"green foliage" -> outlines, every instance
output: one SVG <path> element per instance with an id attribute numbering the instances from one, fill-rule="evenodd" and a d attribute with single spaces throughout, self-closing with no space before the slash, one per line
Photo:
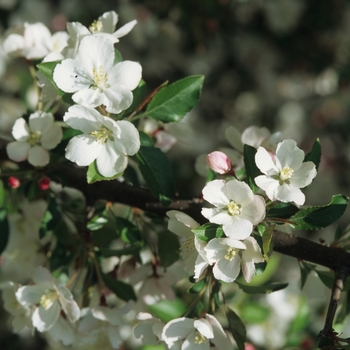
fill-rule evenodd
<path id="1" fill-rule="evenodd" d="M 103 281 L 104 281 L 107 287 L 121 299 L 125 301 L 133 300 L 136 301 L 136 295 L 131 285 L 121 281 L 115 279 L 106 274 L 102 274 Z"/>
<path id="2" fill-rule="evenodd" d="M 163 87 L 156 93 L 148 105 L 145 114 L 149 117 L 164 122 L 178 122 L 191 110 L 195 107 L 199 99 L 204 80 L 204 76 L 190 76 Z"/>
<path id="3" fill-rule="evenodd" d="M 173 174 L 171 164 L 165 154 L 158 148 L 141 146 L 139 151 L 136 156 L 139 164 L 139 168 L 143 176 L 153 195 L 165 205 L 169 204 L 174 196 L 174 185 Z"/>
<path id="4" fill-rule="evenodd" d="M 148 304 L 148 308 L 153 315 L 158 318 L 164 322 L 168 322 L 172 320 L 173 319 L 180 317 L 184 314 L 187 308 L 187 306 L 183 300 L 179 298 L 175 298 L 174 300 L 170 301 L 167 300 L 163 300 L 155 304 L 149 305 Z"/>
<path id="5" fill-rule="evenodd" d="M 5 250 L 8 242 L 9 236 L 9 224 L 7 216 L 7 210 L 3 209 L 1 209 L 0 212 L 0 254 Z"/>
<path id="6" fill-rule="evenodd" d="M 258 168 L 255 162 L 255 155 L 257 151 L 257 150 L 253 147 L 246 144 L 244 146 L 244 161 L 248 183 L 248 184 L 254 193 L 256 193 L 259 189 L 254 180 L 256 177 L 262 174 L 261 172 Z"/>
<path id="7" fill-rule="evenodd" d="M 171 265 L 179 259 L 180 251 L 180 246 L 178 237 L 170 231 L 158 232 L 158 255 L 160 259 L 161 265 L 166 268 Z"/>
<path id="8" fill-rule="evenodd" d="M 49 81 L 55 88 L 59 96 L 61 96 L 62 97 L 66 93 L 59 89 L 53 79 L 53 74 L 54 70 L 57 65 L 58 64 L 62 62 L 60 61 L 57 61 L 53 62 L 46 62 L 40 63 L 36 66 L 39 70 Z"/>
<path id="9" fill-rule="evenodd" d="M 236 313 L 231 309 L 227 307 L 226 310 L 226 316 L 228 320 L 228 322 L 229 328 L 232 333 L 234 340 L 235 340 L 239 350 L 244 350 L 245 348 L 246 336 L 246 330 L 245 326 L 242 321 Z"/>
<path id="10" fill-rule="evenodd" d="M 309 161 L 313 162 L 315 164 L 317 171 L 321 160 L 321 155 L 322 155 L 320 142 L 318 138 L 313 145 L 312 149 L 305 157 L 304 162 Z"/>
<path id="11" fill-rule="evenodd" d="M 343 195 L 334 195 L 331 201 L 328 205 L 322 206 L 314 206 L 302 209 L 289 219 L 293 222 L 294 229 L 301 229 L 310 230 L 321 229 L 330 225 L 339 219 L 343 214 L 347 206 L 349 198 Z"/>
<path id="12" fill-rule="evenodd" d="M 201 240 L 205 242 L 209 242 L 211 239 L 216 238 L 222 238 L 224 235 L 223 228 L 222 230 L 222 225 L 215 224 L 209 223 L 207 223 L 194 229 L 192 229 L 192 232 Z"/>
<path id="13" fill-rule="evenodd" d="M 264 285 L 252 285 L 240 282 L 241 281 L 236 280 L 235 282 L 239 287 L 243 291 L 248 294 L 266 294 L 280 290 L 286 288 L 288 285 L 288 283 L 268 283 Z"/>
<path id="14" fill-rule="evenodd" d="M 108 180 L 113 180 L 121 176 L 124 173 L 118 173 L 111 177 L 105 177 L 99 173 L 97 168 L 96 161 L 96 160 L 90 164 L 88 168 L 87 175 L 87 181 L 89 184 L 93 183 L 97 181 Z"/>
<path id="15" fill-rule="evenodd" d="M 200 293 L 205 287 L 206 289 L 207 283 L 206 279 L 202 279 L 194 284 L 190 289 L 189 287 L 188 293 L 195 294 L 197 294 Z"/>
<path id="16" fill-rule="evenodd" d="M 267 218 L 275 218 L 288 219 L 299 211 L 298 207 L 291 203 L 278 203 L 278 204 L 269 209 L 266 215 Z"/>

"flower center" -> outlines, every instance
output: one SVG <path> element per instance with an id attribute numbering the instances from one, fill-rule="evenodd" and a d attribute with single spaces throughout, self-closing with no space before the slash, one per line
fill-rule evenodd
<path id="1" fill-rule="evenodd" d="M 95 20 L 89 27 L 89 31 L 90 29 L 91 33 L 95 33 L 100 32 L 102 31 L 103 27 L 102 21 L 98 20 Z"/>
<path id="2" fill-rule="evenodd" d="M 92 75 L 93 77 L 94 83 L 93 87 L 98 88 L 99 92 L 103 92 L 103 90 L 110 87 L 110 86 L 108 83 L 108 76 L 107 74 L 103 69 L 101 65 L 98 69 L 94 68 L 93 69 Z"/>
<path id="3" fill-rule="evenodd" d="M 288 167 L 283 167 L 280 172 L 279 177 L 280 182 L 284 183 L 285 182 L 289 182 L 288 180 L 291 178 L 294 171 L 292 168 Z"/>
<path id="4" fill-rule="evenodd" d="M 227 209 L 229 213 L 231 216 L 238 215 L 240 214 L 242 209 L 241 210 L 241 205 L 237 204 L 235 201 L 231 201 L 227 206 Z"/>
<path id="5" fill-rule="evenodd" d="M 37 132 L 31 132 L 29 138 L 27 142 L 32 146 L 33 146 L 40 143 L 41 132 L 39 131 L 35 131 Z"/>
<path id="6" fill-rule="evenodd" d="M 194 241 L 194 237 L 184 237 L 179 241 L 181 242 L 181 246 L 180 249 L 184 252 L 188 252 L 186 253 L 193 251 L 195 248 Z"/>
<path id="7" fill-rule="evenodd" d="M 207 339 L 207 338 L 197 331 L 195 338 L 195 342 L 196 344 L 200 344 L 204 343 Z"/>
<path id="8" fill-rule="evenodd" d="M 225 256 L 224 256 L 226 260 L 232 261 L 235 258 L 239 251 L 237 248 L 236 248 L 231 247 L 227 248 L 227 251 Z"/>
<path id="9" fill-rule="evenodd" d="M 58 298 L 57 293 L 54 291 L 52 291 L 48 293 L 43 295 L 40 300 L 40 304 L 44 307 L 45 310 L 49 309 Z"/>
<path id="10" fill-rule="evenodd" d="M 90 133 L 90 136 L 92 136 L 96 138 L 96 142 L 103 144 L 105 144 L 107 141 L 108 140 L 114 141 L 113 132 L 104 126 L 102 126 L 100 130 L 96 130 L 96 131 Z"/>

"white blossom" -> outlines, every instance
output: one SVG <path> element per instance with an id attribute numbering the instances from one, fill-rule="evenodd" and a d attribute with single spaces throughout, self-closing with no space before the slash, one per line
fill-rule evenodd
<path id="1" fill-rule="evenodd" d="M 303 151 L 298 148 L 295 140 L 285 140 L 277 145 L 276 155 L 271 155 L 264 147 L 259 147 L 255 157 L 256 164 L 263 174 L 255 178 L 256 185 L 265 191 L 268 198 L 273 201 L 290 202 L 294 202 L 298 205 L 303 205 L 305 201 L 305 194 L 300 190 L 310 184 L 317 173 L 315 165 L 312 161 L 303 162 L 305 156 Z"/>
<path id="2" fill-rule="evenodd" d="M 180 246 L 180 253 L 185 265 L 184 270 L 190 275 L 194 274 L 194 278 L 198 279 L 208 265 L 208 261 L 205 254 L 204 247 L 207 244 L 196 237 L 192 230 L 200 226 L 196 221 L 186 214 L 175 210 L 173 210 L 166 213 L 169 218 L 168 225 L 168 230 L 179 236 Z"/>
<path id="3" fill-rule="evenodd" d="M 215 238 L 210 241 L 205 248 L 207 255 L 207 257 L 211 265 L 214 265 L 213 270 L 214 277 L 225 282 L 233 282 L 238 277 L 241 265 L 243 274 L 246 281 L 250 282 L 255 273 L 255 263 L 264 262 L 264 260 L 259 246 L 253 237 L 249 237 L 242 241 L 235 240 L 228 238 Z"/>
<path id="4" fill-rule="evenodd" d="M 158 345 L 162 344 L 161 336 L 163 328 L 165 324 L 158 319 L 152 316 L 150 313 L 140 312 L 136 317 L 140 322 L 134 329 L 134 334 L 136 338 L 141 338 L 143 344 L 148 345 Z"/>
<path id="5" fill-rule="evenodd" d="M 103 116 L 93 108 L 77 105 L 70 107 L 64 116 L 64 121 L 70 126 L 83 132 L 83 134 L 73 137 L 69 142 L 66 149 L 66 158 L 76 163 L 81 166 L 86 166 L 96 160 L 98 170 L 104 177 L 111 177 L 124 171 L 127 166 L 128 160 L 128 155 L 133 155 L 139 150 L 140 144 L 139 134 L 136 128 L 131 122 L 125 121 L 115 121 L 111 118 Z"/>
<path id="6" fill-rule="evenodd" d="M 133 100 L 133 95 L 131 91 L 137 87 L 141 79 L 141 73 L 142 69 L 140 63 L 129 61 L 114 63 L 115 57 L 115 53 L 113 44 L 110 40 L 94 35 L 89 35 L 82 39 L 75 59 L 69 58 L 64 60 L 54 68 L 53 79 L 58 87 L 65 92 L 69 93 L 73 93 L 72 98 L 77 104 L 86 105 L 93 107 L 104 105 L 107 112 L 114 113 L 119 113 L 129 107 Z"/>
<path id="7" fill-rule="evenodd" d="M 227 335 L 220 324 L 214 316 L 207 313 L 204 318 L 194 319 L 183 317 L 170 321 L 164 326 L 161 338 L 165 342 L 169 349 L 190 349 L 207 350 L 211 349 L 222 350 L 232 349 L 232 345 Z M 211 346 L 212 343 L 215 346 Z"/>
<path id="8" fill-rule="evenodd" d="M 215 206 L 215 208 L 203 208 L 202 213 L 210 222 L 223 225 L 223 230 L 228 237 L 239 240 L 247 238 L 252 232 L 254 226 L 261 222 L 265 216 L 265 201 L 261 196 L 255 195 L 246 183 L 234 179 L 227 182 L 223 180 L 215 180 L 208 183 L 203 189 L 203 198 L 207 201 Z"/>
<path id="9" fill-rule="evenodd" d="M 8 143 L 6 150 L 10 159 L 17 162 L 23 161 L 28 159 L 28 162 L 34 166 L 44 166 L 48 164 L 50 160 L 50 156 L 48 151 L 56 147 L 61 140 L 63 135 L 61 127 L 55 124 L 53 115 L 50 113 L 45 113 L 37 111 L 29 116 L 28 125 L 24 118 L 17 119 L 12 129 L 12 134 L 16 141 Z"/>
<path id="10" fill-rule="evenodd" d="M 50 272 L 44 267 L 37 267 L 33 274 L 34 285 L 23 286 L 18 289 L 16 293 L 17 300 L 24 306 L 36 306 L 32 316 L 33 326 L 40 332 L 44 332 L 51 329 L 59 319 L 61 311 L 63 311 L 68 320 L 72 323 L 76 322 L 80 316 L 80 310 L 71 293 L 61 282 L 53 278 L 52 277 Z"/>

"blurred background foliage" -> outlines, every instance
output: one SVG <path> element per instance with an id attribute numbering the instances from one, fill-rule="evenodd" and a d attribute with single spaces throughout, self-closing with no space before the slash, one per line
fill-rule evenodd
<path id="1" fill-rule="evenodd" d="M 167 154 L 173 160 L 180 196 L 198 196 L 205 182 L 194 171 L 194 162 L 198 155 L 216 150 L 220 146 L 229 146 L 223 132 L 230 124 L 242 131 L 250 125 L 266 126 L 272 131 L 281 131 L 285 138 L 294 138 L 302 149 L 308 151 L 316 138 L 320 138 L 323 152 L 319 175 L 307 192 L 307 204 L 327 204 L 334 193 L 350 194 L 350 90 L 350 2 L 344 0 L 122 0 L 0 0 L 0 24 L 3 35 L 8 28 L 24 22 L 44 22 L 52 31 L 65 30 L 66 21 L 78 21 L 87 26 L 105 11 L 114 10 L 119 14 L 119 26 L 135 18 L 139 22 L 131 33 L 117 44 L 124 58 L 139 61 L 143 68 L 143 76 L 150 92 L 166 80 L 171 82 L 189 75 L 205 74 L 205 84 L 199 106 L 185 118 L 185 132 L 178 137 L 178 142 Z M 257 298 L 239 294 L 233 296 L 232 306 L 239 311 L 248 325 L 248 337 L 261 349 L 313 349 L 315 336 L 322 327 L 328 293 L 318 279 L 310 276 L 302 294 L 299 290 L 299 270 L 296 260 L 276 255 L 273 265 L 263 278 L 291 283 L 286 291 Z M 0 51 L 0 132 L 9 135 L 15 119 L 32 108 L 32 84 L 25 62 L 19 59 L 8 61 Z M 321 238 L 327 243 L 331 243 L 335 226 L 317 233 L 308 234 L 308 238 L 317 240 Z M 30 344 L 15 346 L 21 339 L 9 335 L 12 349 L 31 349 Z M 339 223 L 344 227 L 348 224 L 349 209 Z M 343 328 L 347 319 L 340 319 Z"/>

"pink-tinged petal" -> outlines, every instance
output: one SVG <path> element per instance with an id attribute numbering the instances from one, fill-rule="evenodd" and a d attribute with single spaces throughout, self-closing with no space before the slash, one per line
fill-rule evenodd
<path id="1" fill-rule="evenodd" d="M 81 63 L 76 60 L 72 59 L 65 59 L 59 64 L 55 68 L 53 74 L 53 79 L 56 84 L 62 91 L 70 93 L 74 93 L 83 89 L 87 89 L 93 84 L 92 73 L 87 71 L 82 65 Z"/>
<path id="2" fill-rule="evenodd" d="M 302 164 L 305 155 L 303 151 L 297 147 L 296 141 L 288 139 L 278 144 L 276 151 L 276 163 L 280 169 L 287 166 L 294 170 L 298 170 Z"/>
<path id="3" fill-rule="evenodd" d="M 266 175 L 271 176 L 273 176 L 279 174 L 279 170 L 273 160 L 270 154 L 265 148 L 261 147 L 259 147 L 256 153 L 255 158 L 255 162 L 260 171 Z"/>
<path id="4" fill-rule="evenodd" d="M 109 341 L 113 349 L 118 349 L 122 343 L 122 339 L 118 332 L 117 328 L 113 327 L 108 327 L 107 332 Z"/>
<path id="5" fill-rule="evenodd" d="M 50 308 L 47 309 L 43 308 L 40 304 L 35 310 L 32 316 L 32 319 L 33 325 L 39 332 L 43 332 L 47 331 L 53 327 L 53 326 L 57 321 L 60 315 L 60 311 L 61 311 L 58 301 L 55 301 Z"/>
<path id="6" fill-rule="evenodd" d="M 224 191 L 229 199 L 232 200 L 243 207 L 247 206 L 251 204 L 254 198 L 254 194 L 253 193 L 249 186 L 245 183 L 234 179 L 227 182 L 225 186 Z"/>
<path id="7" fill-rule="evenodd" d="M 97 140 L 93 137 L 88 135 L 79 135 L 72 138 L 69 142 L 66 149 L 66 155 L 65 153 L 66 158 L 73 162 L 74 162 L 80 166 L 86 166 L 91 164 L 98 156 L 101 152 L 105 145 L 95 141 Z"/>
<path id="8" fill-rule="evenodd" d="M 170 344 L 185 338 L 192 332 L 194 331 L 194 320 L 189 318 L 181 317 L 182 318 L 175 319 L 169 322 L 164 326 L 162 334 L 162 339 L 167 343 L 165 344 Z"/>
<path id="9" fill-rule="evenodd" d="M 115 85 L 103 91 L 103 99 L 104 97 L 103 103 L 106 107 L 106 110 L 111 113 L 119 113 L 124 110 L 128 108 L 131 104 L 133 100 L 133 95 L 129 89 L 122 85 Z"/>
<path id="10" fill-rule="evenodd" d="M 72 97 L 73 101 L 77 103 L 77 104 L 86 105 L 93 107 L 96 107 L 102 105 L 106 103 L 106 97 L 104 93 L 99 91 L 99 89 L 91 88 L 85 88 L 73 94 Z"/>
<path id="11" fill-rule="evenodd" d="M 229 158 L 224 152 L 218 151 L 214 151 L 207 155 L 206 161 L 209 168 L 216 172 L 220 174 L 225 174 L 231 170 L 232 166 L 231 162 Z"/>
<path id="12" fill-rule="evenodd" d="M 39 132 L 44 132 L 50 128 L 51 128 L 54 122 L 54 118 L 52 114 L 45 113 L 41 112 L 35 112 L 30 115 L 29 120 L 29 127 L 32 132 L 41 131 Z"/>
<path id="13" fill-rule="evenodd" d="M 118 63 L 111 68 L 108 73 L 108 80 L 111 85 L 117 85 L 117 86 L 121 85 L 130 90 L 134 90 L 138 85 L 141 79 L 142 75 L 142 68 L 140 64 L 136 62 L 130 61 L 124 61 Z"/>
<path id="14" fill-rule="evenodd" d="M 250 221 L 255 225 L 256 225 L 261 222 L 264 218 L 266 213 L 266 206 L 264 198 L 260 196 L 256 195 L 254 195 L 254 197 L 253 202 L 249 205 L 243 208 L 242 213 L 241 211 L 240 217 L 246 219 Z"/>
<path id="15" fill-rule="evenodd" d="M 113 43 L 109 40 L 101 36 L 88 35 L 82 38 L 80 45 L 78 49 L 78 53 L 76 58 L 89 74 L 91 77 L 94 69 L 98 71 L 101 68 L 106 74 L 112 66 L 115 58 L 115 53 Z"/>
<path id="16" fill-rule="evenodd" d="M 226 181 L 222 180 L 214 180 L 210 182 L 203 188 L 202 194 L 203 192 L 203 198 L 210 203 L 218 207 L 224 207 L 228 205 L 230 201 L 225 192 L 225 189 Z"/>
<path id="17" fill-rule="evenodd" d="M 6 150 L 9 158 L 14 161 L 19 162 L 26 160 L 28 158 L 28 154 L 30 147 L 30 145 L 26 142 L 11 142 L 6 146 Z"/>
<path id="18" fill-rule="evenodd" d="M 230 349 L 232 348 L 232 344 L 229 338 L 225 332 L 221 325 L 218 321 L 213 315 L 207 314 L 206 313 L 205 317 L 210 323 L 212 326 L 214 334 L 214 338 L 210 341 L 216 346 L 217 350 L 225 350 Z"/>
<path id="19" fill-rule="evenodd" d="M 214 265 L 213 270 L 214 277 L 219 280 L 221 280 L 228 283 L 233 282 L 238 276 L 240 272 L 240 257 L 236 256 L 233 260 L 223 259 L 220 260 Z"/>
<path id="20" fill-rule="evenodd" d="M 40 301 L 43 294 L 45 294 L 46 288 L 46 287 L 38 285 L 33 285 L 29 286 L 23 286 L 18 289 L 15 294 L 18 301 L 21 305 L 26 306 L 30 306 L 34 304 L 38 304 Z"/>
<path id="21" fill-rule="evenodd" d="M 108 140 L 97 157 L 96 162 L 99 173 L 105 177 L 111 177 L 115 175 L 124 171 L 127 166 L 128 162 L 128 158 L 121 154 L 117 153 L 113 142 Z"/>
<path id="22" fill-rule="evenodd" d="M 24 118 L 20 118 L 15 121 L 15 122 L 12 129 L 12 134 L 14 138 L 18 141 L 27 141 L 30 135 L 30 130 Z"/>
<path id="23" fill-rule="evenodd" d="M 232 222 L 229 224 L 223 224 L 223 230 L 226 235 L 230 238 L 237 240 L 242 240 L 246 238 L 251 234 L 253 229 L 253 225 L 251 221 L 247 220 L 236 215 L 232 217 Z"/>
<path id="24" fill-rule="evenodd" d="M 41 144 L 45 149 L 50 150 L 54 148 L 59 144 L 62 139 L 63 135 L 62 129 L 59 125 L 54 125 L 44 133 L 41 135 L 41 139 L 40 140 Z"/>
<path id="25" fill-rule="evenodd" d="M 133 155 L 137 153 L 140 148 L 140 140 L 139 133 L 137 129 L 131 122 L 125 121 L 116 121 L 117 125 L 120 127 L 121 131 L 120 137 L 114 139 L 116 148 L 122 153 L 126 155 Z"/>
<path id="26" fill-rule="evenodd" d="M 118 30 L 113 33 L 113 36 L 119 41 L 118 39 L 128 34 L 134 27 L 137 23 L 137 20 L 133 20 L 127 23 L 123 26 L 118 29 Z"/>
<path id="27" fill-rule="evenodd" d="M 275 198 L 280 201 L 285 203 L 294 202 L 298 205 L 303 205 L 305 201 L 305 196 L 301 190 L 297 188 L 294 188 L 289 185 L 285 184 L 282 184 L 284 185 L 278 187 L 275 191 Z"/>
<path id="28" fill-rule="evenodd" d="M 103 121 L 103 116 L 97 111 L 93 108 L 85 106 L 78 105 L 74 105 L 70 107 L 64 116 L 64 120 L 68 125 L 74 129 L 79 130 L 86 134 L 89 134 L 94 131 L 98 130 L 102 127 Z"/>
<path id="29" fill-rule="evenodd" d="M 48 151 L 42 147 L 38 145 L 34 145 L 36 146 L 31 147 L 28 152 L 28 162 L 32 165 L 37 167 L 41 167 L 45 166 L 49 163 L 50 159 L 50 157 Z"/>
<path id="30" fill-rule="evenodd" d="M 309 185 L 315 177 L 317 175 L 317 171 L 314 163 L 312 162 L 304 162 L 300 168 L 292 174 L 292 176 L 290 180 L 290 185 L 293 187 L 299 188 L 303 188 Z"/>
<path id="31" fill-rule="evenodd" d="M 275 192 L 276 190 L 279 186 L 279 181 L 275 179 L 267 177 L 268 176 L 262 175 L 260 176 L 259 176 L 254 179 L 257 186 L 266 192 L 266 194 L 270 200 L 274 201 L 275 200 L 276 200 L 275 196 Z"/>
<path id="32" fill-rule="evenodd" d="M 108 33 L 113 33 L 113 32 L 118 21 L 118 14 L 114 11 L 110 11 L 106 12 L 97 19 L 102 22 L 102 31 Z"/>

